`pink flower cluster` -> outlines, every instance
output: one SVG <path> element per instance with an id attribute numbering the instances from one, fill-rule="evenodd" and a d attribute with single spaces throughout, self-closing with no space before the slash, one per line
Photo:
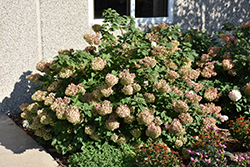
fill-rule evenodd
<path id="1" fill-rule="evenodd" d="M 188 124 L 193 122 L 193 118 L 191 117 L 189 113 L 181 113 L 178 117 L 180 120 L 182 124 Z"/>
<path id="2" fill-rule="evenodd" d="M 79 110 L 78 107 L 74 106 L 69 106 L 66 108 L 65 115 L 66 119 L 71 123 L 73 124 L 77 124 L 81 122 L 81 120 L 82 122 L 81 117 L 83 117 L 83 115 L 81 115 Z"/>
<path id="3" fill-rule="evenodd" d="M 132 84 L 133 89 L 133 93 L 139 92 L 141 90 L 141 86 L 139 84 L 135 83 Z"/>
<path id="4" fill-rule="evenodd" d="M 61 69 L 60 73 L 59 71 L 59 75 L 61 78 L 65 78 L 66 79 L 72 76 L 73 76 L 74 72 L 74 67 L 72 66 L 68 66 L 68 67 Z"/>
<path id="5" fill-rule="evenodd" d="M 126 95 L 132 95 L 133 93 L 133 89 L 132 85 L 124 85 L 124 87 L 120 90 Z"/>
<path id="6" fill-rule="evenodd" d="M 21 117 L 24 118 L 24 119 L 29 121 L 32 120 L 32 115 L 27 109 L 27 108 L 29 105 L 30 104 L 26 103 L 19 106 L 19 108 L 24 112 L 21 113 Z"/>
<path id="7" fill-rule="evenodd" d="M 233 75 L 231 76 L 236 76 L 237 74 L 236 70 L 232 69 L 231 68 L 228 72 L 228 74 Z"/>
<path id="8" fill-rule="evenodd" d="M 179 113 L 183 113 L 188 111 L 189 109 L 189 108 L 186 102 L 182 100 L 178 100 L 178 101 L 173 100 L 172 102 L 172 106 L 173 106 L 175 112 Z"/>
<path id="9" fill-rule="evenodd" d="M 244 23 L 240 26 L 238 27 L 241 29 L 250 29 L 250 22 L 249 21 Z"/>
<path id="10" fill-rule="evenodd" d="M 242 155 L 235 156 L 234 159 L 238 162 L 242 162 L 248 160 L 249 160 L 250 157 L 246 154 L 240 154 Z M 249 27 L 250 29 L 250 24 Z M 242 163 L 242 165 L 243 165 L 243 164 Z"/>
<path id="11" fill-rule="evenodd" d="M 141 67 L 148 69 L 146 68 L 151 68 L 155 67 L 156 63 L 157 63 L 154 57 L 152 58 L 147 56 L 147 57 L 142 58 L 144 59 L 139 60 L 139 63 L 143 66 Z"/>
<path id="12" fill-rule="evenodd" d="M 43 60 L 42 60 L 38 62 L 36 66 L 36 69 L 39 71 L 44 72 L 49 75 L 51 74 L 51 69 L 49 68 L 52 62 L 46 62 Z"/>
<path id="13" fill-rule="evenodd" d="M 182 79 L 185 81 L 189 81 L 195 79 L 197 79 L 199 76 L 201 72 L 200 69 L 193 70 L 187 69 L 180 69 L 179 71 L 182 75 Z"/>
<path id="14" fill-rule="evenodd" d="M 174 40 L 172 40 L 170 45 L 171 45 L 172 48 L 170 48 L 171 52 L 174 53 L 179 50 L 181 49 L 179 48 L 178 47 L 180 43 L 178 41 Z"/>
<path id="15" fill-rule="evenodd" d="M 102 98 L 102 97 L 109 97 L 113 93 L 112 87 L 108 87 L 106 84 L 105 86 L 99 86 L 95 90 L 93 90 L 90 96 L 92 96 L 92 97 L 88 97 L 88 98 L 92 98 L 93 97 L 94 99 L 92 99 L 92 100 L 96 100 L 99 101 L 101 97 Z M 86 100 L 89 101 L 89 100 L 91 101 L 91 99 Z"/>
<path id="16" fill-rule="evenodd" d="M 170 82 L 174 82 L 175 80 L 175 79 L 179 78 L 179 74 L 176 72 L 172 70 L 168 70 L 166 71 L 167 77 L 167 78 Z"/>
<path id="17" fill-rule="evenodd" d="M 149 126 L 147 127 L 146 134 L 147 136 L 153 138 L 154 139 L 158 138 L 161 134 L 161 127 L 160 126 L 156 126 L 155 123 L 151 122 Z"/>
<path id="18" fill-rule="evenodd" d="M 241 88 L 242 91 L 248 96 L 250 96 L 250 82 L 248 83 Z"/>
<path id="19" fill-rule="evenodd" d="M 166 80 L 162 79 L 158 82 L 156 82 L 153 84 L 153 88 L 157 89 L 160 93 L 167 93 L 171 91 L 171 87 L 167 84 Z"/>
<path id="20" fill-rule="evenodd" d="M 154 121 L 155 125 L 159 126 L 163 123 L 159 116 L 156 116 Z"/>
<path id="21" fill-rule="evenodd" d="M 59 87 L 60 87 L 60 83 L 58 81 L 54 81 L 48 86 L 47 90 L 50 92 L 54 92 L 58 91 Z"/>
<path id="22" fill-rule="evenodd" d="M 190 58 L 186 57 L 182 59 L 183 66 L 182 64 L 181 69 L 190 69 L 192 65 L 192 60 Z"/>
<path id="23" fill-rule="evenodd" d="M 216 57 L 220 50 L 220 47 L 209 47 L 208 50 L 208 54 L 213 57 Z"/>
<path id="24" fill-rule="evenodd" d="M 155 97 L 153 93 L 145 93 L 144 96 L 145 101 L 148 103 L 154 103 L 155 101 Z"/>
<path id="25" fill-rule="evenodd" d="M 135 74 L 134 73 L 130 73 L 129 70 L 130 69 L 124 69 L 123 71 L 119 73 L 118 77 L 119 77 L 122 84 L 125 85 L 130 85 L 134 82 Z"/>
<path id="26" fill-rule="evenodd" d="M 101 86 L 103 87 L 100 87 L 100 91 L 104 97 L 109 97 L 113 92 L 112 87 L 105 86 Z"/>
<path id="27" fill-rule="evenodd" d="M 128 117 L 130 114 L 130 110 L 128 106 L 126 105 L 122 105 L 118 107 L 117 106 L 116 112 L 119 117 L 122 118 Z"/>
<path id="28" fill-rule="evenodd" d="M 181 123 L 179 119 L 176 118 L 175 117 L 169 126 L 168 123 L 165 123 L 165 128 L 169 130 L 169 132 L 176 135 L 177 136 L 182 136 L 186 134 L 186 132 Z"/>
<path id="29" fill-rule="evenodd" d="M 31 97 L 33 101 L 35 101 L 40 102 L 45 100 L 45 96 L 47 93 L 47 91 L 43 91 L 39 90 L 35 92 L 32 96 L 33 97 Z"/>
<path id="30" fill-rule="evenodd" d="M 110 105 L 110 101 L 106 100 L 104 100 L 103 103 L 99 103 L 95 104 L 94 108 L 98 113 L 99 115 L 103 116 L 109 114 L 113 113 L 112 112 L 112 106 Z"/>
<path id="31" fill-rule="evenodd" d="M 204 62 L 205 63 L 209 61 L 211 57 L 210 56 L 209 54 L 203 54 L 201 57 L 201 62 Z"/>
<path id="32" fill-rule="evenodd" d="M 203 122 L 203 126 L 201 128 L 202 131 L 207 131 L 211 128 L 209 127 L 213 127 L 217 128 L 216 123 L 216 119 L 215 119 L 211 117 L 205 117 L 207 118 L 202 118 Z"/>
<path id="33" fill-rule="evenodd" d="M 35 74 L 28 75 L 27 78 L 31 81 L 36 83 L 37 84 L 41 83 L 40 82 L 40 80 L 38 80 L 42 77 L 41 76 L 39 73 L 35 73 Z"/>
<path id="34" fill-rule="evenodd" d="M 227 34 L 220 34 L 219 36 L 222 40 L 222 42 L 226 43 L 227 47 L 230 47 L 232 43 L 235 45 L 238 43 L 237 37 L 236 39 L 233 35 Z"/>
<path id="35" fill-rule="evenodd" d="M 183 95 L 183 92 L 180 90 L 179 89 L 177 86 L 175 86 L 171 88 L 171 91 L 177 94 L 179 97 Z"/>
<path id="36" fill-rule="evenodd" d="M 77 93 L 81 90 L 82 91 L 82 95 L 84 95 L 86 91 L 83 86 L 82 84 L 74 85 L 76 84 L 72 83 L 69 85 L 68 86 L 65 91 L 65 95 L 69 96 L 73 96 L 77 95 Z"/>
<path id="37" fill-rule="evenodd" d="M 118 137 L 118 138 L 116 142 L 119 146 L 126 143 L 127 139 L 126 138 L 123 134 L 120 134 Z"/>
<path id="38" fill-rule="evenodd" d="M 65 114 L 66 109 L 70 102 L 70 99 L 69 98 L 65 96 L 63 100 L 61 97 L 55 99 L 55 100 L 51 106 L 50 107 L 51 110 L 56 112 L 56 114 L 57 118 L 62 120 L 65 119 L 66 119 Z"/>
<path id="39" fill-rule="evenodd" d="M 204 99 L 208 101 L 212 101 L 216 99 L 218 95 L 218 91 L 217 88 L 211 87 L 209 88 L 207 89 L 209 90 L 205 90 L 204 95 Z"/>
<path id="40" fill-rule="evenodd" d="M 27 107 L 28 112 L 33 113 L 37 113 L 38 110 L 40 106 L 37 102 L 33 103 L 32 103 L 29 105 Z"/>
<path id="41" fill-rule="evenodd" d="M 145 107 L 143 111 L 141 111 L 138 115 L 137 120 L 140 125 L 149 125 L 152 121 L 153 123 L 154 118 L 153 114 L 150 112 L 148 107 Z"/>
<path id="42" fill-rule="evenodd" d="M 110 87 L 111 87 L 117 84 L 119 79 L 119 78 L 111 74 L 107 74 L 105 78 L 105 82 L 109 88 Z"/>
<path id="43" fill-rule="evenodd" d="M 152 54 L 157 57 L 159 58 L 163 58 L 166 57 L 167 54 L 170 54 L 170 52 L 168 52 L 165 46 L 161 46 L 157 45 L 155 47 L 154 46 L 152 51 L 151 49 Z"/>
<path id="44" fill-rule="evenodd" d="M 95 71 L 101 71 L 105 68 L 106 62 L 105 58 L 104 60 L 100 57 L 95 57 L 91 63 L 91 68 Z"/>
<path id="45" fill-rule="evenodd" d="M 100 39 L 101 35 L 98 31 L 96 34 L 97 35 L 91 34 L 86 34 L 85 33 L 84 38 L 86 41 L 87 42 L 91 45 L 95 44 L 96 45 L 100 45 L 101 44 L 101 40 Z"/>
<path id="46" fill-rule="evenodd" d="M 178 67 L 173 61 L 166 59 L 164 59 L 163 64 L 164 62 L 165 67 L 173 70 L 177 70 L 178 68 Z"/>
<path id="47" fill-rule="evenodd" d="M 223 54 L 223 59 L 231 59 L 230 52 L 227 52 Z"/>
<path id="48" fill-rule="evenodd" d="M 45 125 L 52 124 L 50 125 L 54 124 L 52 118 L 49 114 L 46 113 L 48 112 L 45 112 L 39 116 L 40 118 L 40 123 L 44 125 Z"/>
<path id="49" fill-rule="evenodd" d="M 139 128 L 135 128 L 135 129 L 130 130 L 130 132 L 133 136 L 133 137 L 137 138 L 140 137 L 141 133 L 141 130 Z"/>
<path id="50" fill-rule="evenodd" d="M 119 128 L 120 124 L 115 118 L 115 115 L 110 115 L 108 119 L 107 119 L 105 123 L 105 127 L 107 130 L 114 131 L 114 130 Z"/>
<path id="51" fill-rule="evenodd" d="M 213 61 L 211 62 L 206 63 L 206 65 L 202 70 L 201 75 L 206 78 L 211 78 L 212 76 L 216 76 L 217 74 L 214 70 L 214 64 L 217 62 Z"/>
<path id="52" fill-rule="evenodd" d="M 92 135 L 95 133 L 95 127 L 90 125 L 86 125 L 85 128 L 85 132 L 84 130 L 85 134 Z"/>
<path id="53" fill-rule="evenodd" d="M 175 145 L 178 149 L 179 148 L 183 146 L 183 141 L 178 139 L 175 141 Z"/>
<path id="54" fill-rule="evenodd" d="M 225 59 L 222 61 L 222 65 L 223 69 L 227 71 L 228 70 L 232 69 L 234 66 L 232 59 Z"/>
<path id="55" fill-rule="evenodd" d="M 188 93 L 186 90 L 186 94 L 185 97 L 191 101 L 193 103 L 197 103 L 201 101 L 202 97 L 198 95 L 192 91 L 188 91 Z"/>
<path id="56" fill-rule="evenodd" d="M 202 91 L 203 85 L 204 84 L 193 82 L 195 81 L 187 81 L 187 85 L 189 86 L 193 86 L 194 88 L 194 90 L 197 94 L 201 89 Z"/>
<path id="57" fill-rule="evenodd" d="M 128 124 L 132 124 L 135 119 L 135 116 L 130 114 L 129 116 L 124 118 L 124 122 Z"/>
<path id="58" fill-rule="evenodd" d="M 197 107 L 201 109 L 203 113 L 199 113 L 203 116 L 206 116 L 208 114 L 215 114 L 215 115 L 219 114 L 222 109 L 220 106 L 215 106 L 215 104 L 213 103 L 207 103 L 204 105 L 202 104 L 198 105 L 194 105 Z"/>

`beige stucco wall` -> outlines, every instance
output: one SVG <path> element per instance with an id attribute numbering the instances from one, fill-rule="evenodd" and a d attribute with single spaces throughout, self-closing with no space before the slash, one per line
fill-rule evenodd
<path id="1" fill-rule="evenodd" d="M 174 17 L 173 15 L 174 20 L 173 24 L 176 24 L 184 29 L 190 29 L 199 27 L 199 29 L 207 29 L 208 33 L 212 33 L 221 29 L 224 22 L 231 22 L 238 26 L 242 24 L 243 22 L 250 21 L 250 0 L 175 0 L 174 3 Z"/>
<path id="2" fill-rule="evenodd" d="M 58 50 L 63 48 L 68 49 L 72 48 L 77 49 L 83 49 L 86 45 L 83 39 L 83 34 L 91 32 L 91 27 L 88 21 L 89 17 L 88 8 L 88 0 L 17 0 L 13 1 L 7 0 L 1 0 L 0 3 L 0 88 L 0 113 L 11 114 L 19 112 L 18 106 L 23 103 L 30 102 L 30 97 L 34 89 L 35 85 L 27 80 L 25 77 L 35 71 L 35 65 L 39 60 L 43 59 L 47 60 L 56 55 Z M 202 29 L 207 29 L 209 33 L 221 28 L 222 23 L 229 21 L 239 25 L 243 22 L 250 21 L 250 0 L 175 0 L 173 9 L 174 13 L 174 22 L 171 24 L 176 24 L 184 29 L 196 28 L 198 26 Z"/>
<path id="3" fill-rule="evenodd" d="M 56 55 L 58 50 L 65 48 L 83 49 L 87 45 L 83 39 L 84 34 L 91 31 L 91 27 L 88 23 L 88 0 L 17 0 L 13 1 L 7 0 L 1 0 L 0 3 L 0 80 L 0 113 L 11 114 L 21 112 L 19 109 L 19 105 L 31 101 L 30 97 L 36 84 L 30 83 L 26 76 L 36 71 L 35 66 L 38 61 L 42 59 L 48 60 L 49 59 Z"/>

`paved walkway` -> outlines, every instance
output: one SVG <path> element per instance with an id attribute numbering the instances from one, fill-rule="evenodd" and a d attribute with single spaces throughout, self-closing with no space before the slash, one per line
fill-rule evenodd
<path id="1" fill-rule="evenodd" d="M 19 127 L 6 115 L 0 113 L 0 166 L 3 167 L 57 167 L 59 166 L 54 160 L 50 154 L 48 154 L 42 146 L 38 145 L 36 141 L 35 141 L 28 135 Z"/>

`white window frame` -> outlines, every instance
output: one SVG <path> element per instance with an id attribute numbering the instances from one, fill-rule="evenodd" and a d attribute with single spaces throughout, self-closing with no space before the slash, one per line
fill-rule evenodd
<path id="1" fill-rule="evenodd" d="M 137 24 L 140 25 L 151 24 L 155 25 L 159 23 L 159 22 L 172 23 L 173 21 L 173 1 L 175 0 L 168 0 L 168 17 L 158 17 L 142 18 L 135 18 L 135 9 L 135 0 L 130 0 L 130 16 L 136 19 L 135 20 Z M 91 25 L 98 24 L 102 24 L 104 19 L 95 19 L 94 16 L 94 0 L 88 0 L 89 14 L 89 22 Z"/>

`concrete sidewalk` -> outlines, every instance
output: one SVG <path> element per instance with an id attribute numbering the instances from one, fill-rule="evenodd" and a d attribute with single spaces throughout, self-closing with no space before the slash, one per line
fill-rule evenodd
<path id="1" fill-rule="evenodd" d="M 36 141 L 35 141 L 20 128 L 6 115 L 0 113 L 0 166 L 3 167 L 59 167 L 59 166 L 50 154 L 48 154 L 42 146 L 38 145 Z"/>

